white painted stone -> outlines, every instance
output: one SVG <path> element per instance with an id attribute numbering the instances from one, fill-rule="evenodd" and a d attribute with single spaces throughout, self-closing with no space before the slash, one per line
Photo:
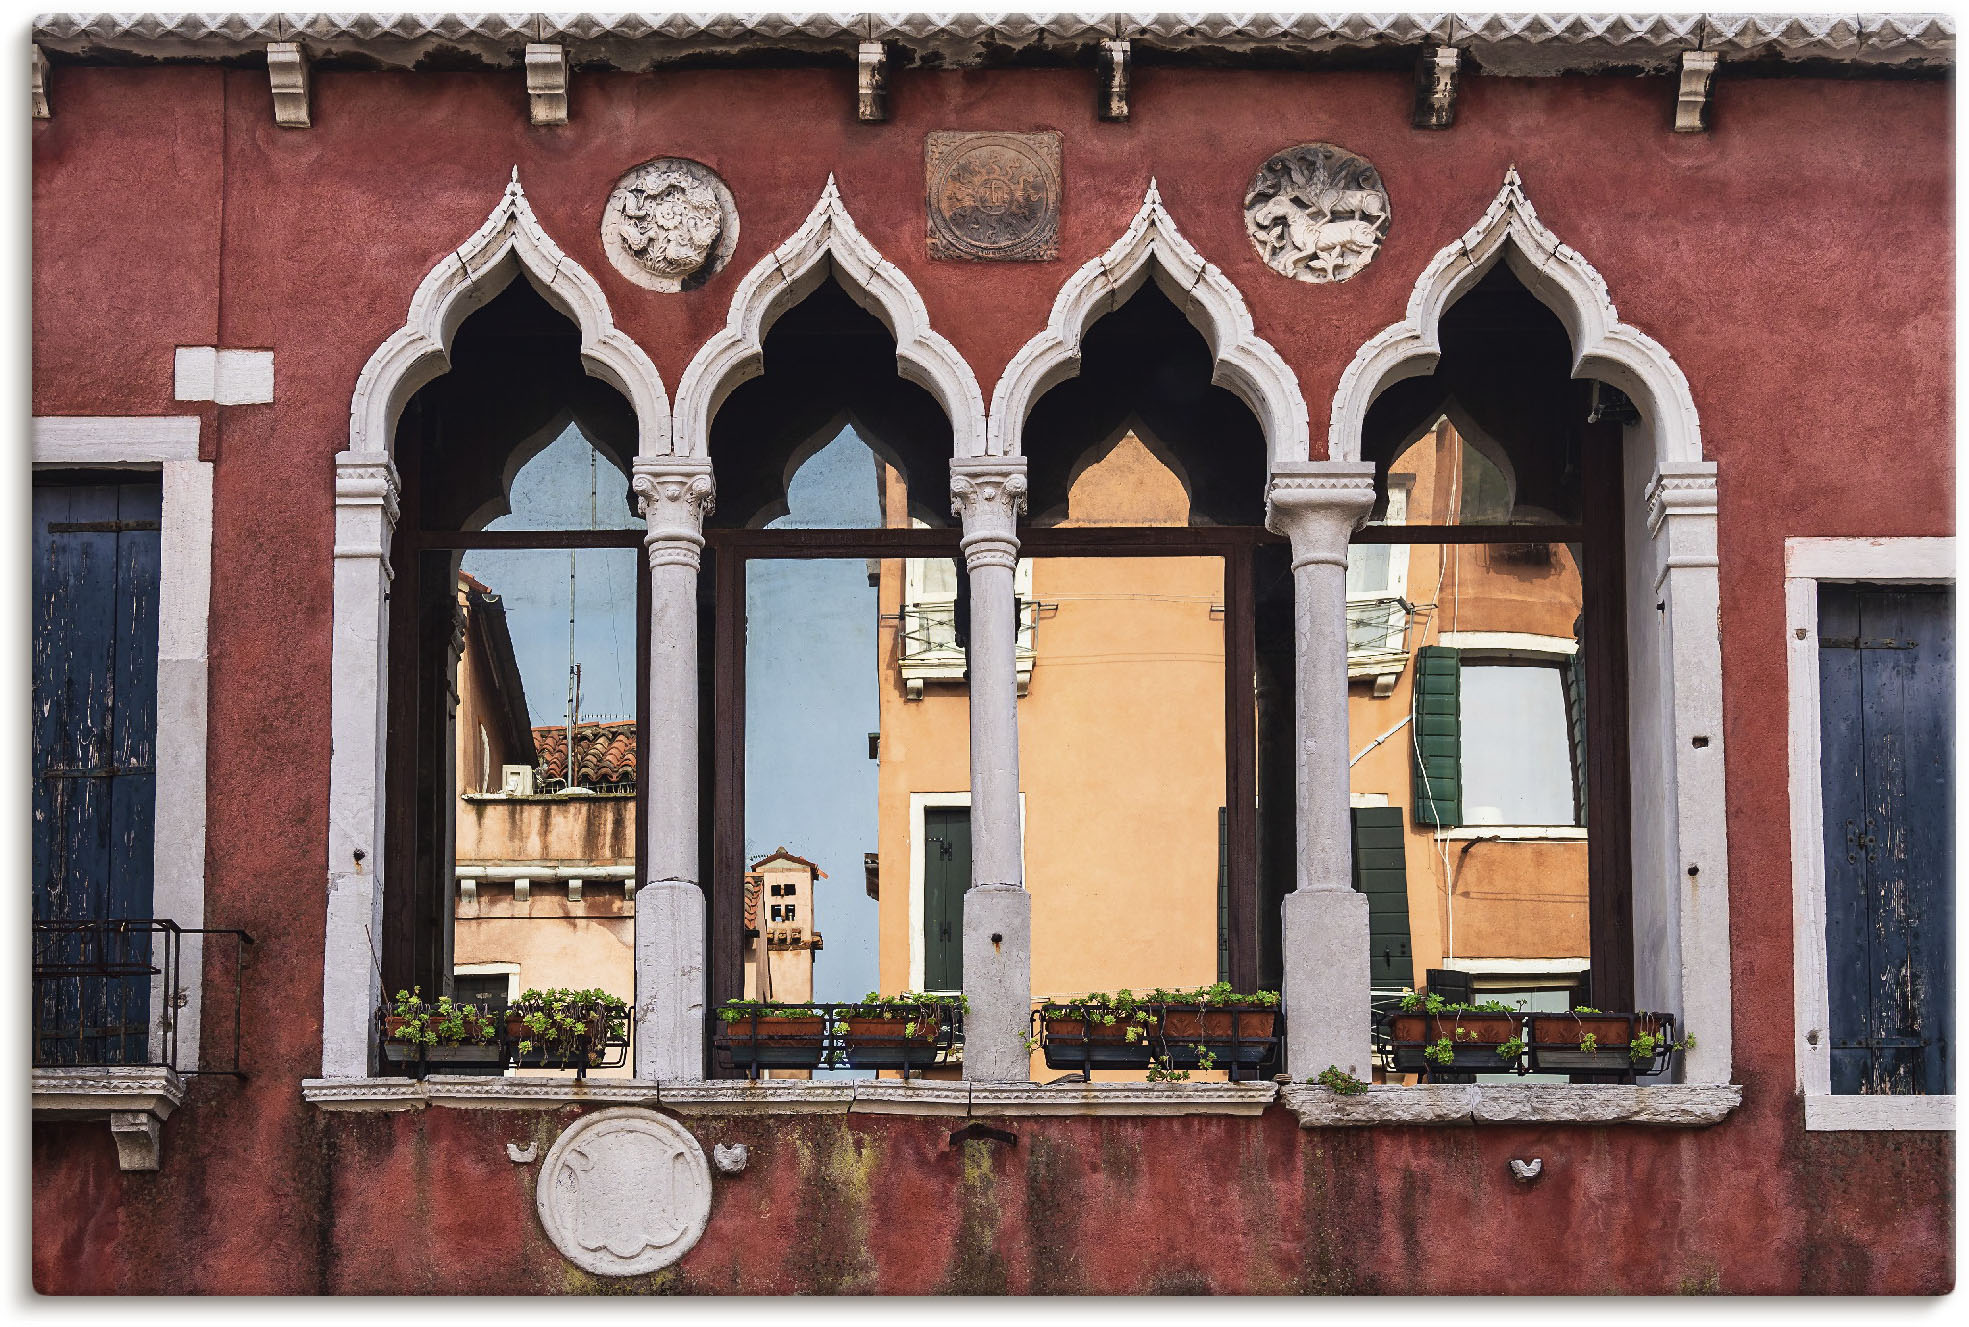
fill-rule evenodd
<path id="1" fill-rule="evenodd" d="M 969 1007 L 966 1014 L 962 1072 L 970 1082 L 1023 1082 L 1029 1079 L 1031 1060 L 1025 1039 L 1030 1035 L 1031 995 L 1031 895 L 1018 883 L 974 883 L 964 896 L 963 979 Z M 977 840 L 977 825 L 973 823 L 974 845 Z"/>
<path id="2" fill-rule="evenodd" d="M 1171 1115 L 1259 1115 L 1273 1102 L 1279 1089 L 1273 1083 L 1105 1082 L 1048 1085 L 972 1081 L 970 1109 L 971 1116 L 1070 1115 L 1166 1116 Z"/>
<path id="3" fill-rule="evenodd" d="M 197 462 L 202 421 L 197 415 L 187 416 L 39 416 L 32 421 L 32 459 L 36 466 L 144 466 L 176 461 Z"/>
<path id="4" fill-rule="evenodd" d="M 1317 1085 L 1294 1084 L 1280 1087 L 1279 1100 L 1298 1115 L 1302 1127 L 1423 1126 L 1482 1124 L 1614 1124 L 1697 1127 L 1719 1123 L 1741 1104 L 1742 1087 L 1728 1084 L 1635 1086 L 1619 1085 L 1443 1084 L 1410 1086 L 1376 1085 L 1363 1095 L 1344 1096 Z"/>
<path id="5" fill-rule="evenodd" d="M 607 1276 L 642 1276 L 675 1263 L 700 1240 L 710 1215 L 712 1181 L 703 1151 L 691 1134 L 675 1120 L 648 1110 L 622 1106 L 583 1116 L 557 1138 L 539 1172 L 536 1204 L 544 1231 L 564 1256 L 587 1272 Z"/>
<path id="6" fill-rule="evenodd" d="M 618 179 L 608 200 L 601 223 L 601 240 L 612 266 L 627 279 L 647 289 L 672 292 L 696 288 L 725 266 L 738 243 L 739 217 L 729 189 L 714 170 L 688 158 L 666 157 L 641 163 Z"/>
<path id="7" fill-rule="evenodd" d="M 271 350 L 241 350 L 199 346 L 176 348 L 174 360 L 175 397 L 182 401 L 209 401 L 224 405 L 271 403 L 274 399 L 274 356 Z"/>
<path id="8" fill-rule="evenodd" d="M 974 373 L 952 344 L 932 327 L 926 306 L 907 276 L 883 257 L 855 226 L 831 174 L 819 200 L 799 229 L 745 275 L 733 297 L 726 325 L 693 356 L 678 385 L 675 451 L 682 456 L 707 456 L 710 423 L 729 392 L 763 371 L 763 341 L 772 324 L 831 275 L 885 325 L 896 341 L 898 372 L 935 396 L 952 424 L 955 456 L 982 454 L 985 404 Z"/>
<path id="9" fill-rule="evenodd" d="M 913 1115 L 948 1115 L 963 1116 L 969 1113 L 971 1086 L 965 1081 L 879 1079 L 854 1083 L 852 1112 Z"/>
<path id="10" fill-rule="evenodd" d="M 889 68 L 885 45 L 879 41 L 863 41 L 859 43 L 857 66 L 857 118 L 864 123 L 878 123 L 888 120 L 888 107 L 887 103 Z"/>
<path id="11" fill-rule="evenodd" d="M 1317 284 L 1342 282 L 1358 274 L 1376 258 L 1390 225 L 1389 198 L 1377 171 L 1366 159 L 1330 143 L 1305 143 L 1269 155 L 1251 181 L 1244 199 L 1245 226 L 1260 257 L 1272 270 L 1291 279 Z"/>
<path id="12" fill-rule="evenodd" d="M 1332 1065 L 1365 1080 L 1372 1066 L 1368 903 L 1365 895 L 1351 889 L 1300 889 L 1287 894 L 1282 902 L 1283 997 L 1286 1011 L 1285 1069 L 1296 1076 L 1311 1076 Z"/>
<path id="13" fill-rule="evenodd" d="M 310 62 L 305 48 L 297 42 L 273 42 L 267 46 L 267 58 L 275 124 L 285 128 L 307 128 L 311 126 L 310 94 Z"/>
<path id="14" fill-rule="evenodd" d="M 698 1079 L 703 1073 L 705 1001 L 704 933 L 705 901 L 703 892 L 693 881 L 657 880 L 638 889 L 635 925 L 636 1000 L 634 1069 L 638 1079 Z"/>
<path id="15" fill-rule="evenodd" d="M 530 1164 L 536 1159 L 538 1151 L 538 1141 L 528 1143 L 523 1147 L 517 1144 L 509 1142 L 505 1145 L 506 1153 L 510 1161 L 516 1164 Z"/>
<path id="16" fill-rule="evenodd" d="M 685 1114 L 847 1113 L 854 1105 L 856 1084 L 852 1081 L 764 1079 L 756 1081 L 730 1080 L 665 1081 L 660 1087 L 659 1100 L 662 1107 Z"/>
<path id="17" fill-rule="evenodd" d="M 1953 1095 L 1915 1096 L 1845 1095 L 1814 1094 L 1803 1097 L 1807 1131 L 1954 1131 L 1956 1124 L 1956 1099 Z"/>
<path id="18" fill-rule="evenodd" d="M 743 1172 L 749 1164 L 749 1146 L 745 1144 L 722 1144 L 714 1144 L 713 1151 L 714 1163 L 720 1173 L 736 1175 Z"/>
<path id="19" fill-rule="evenodd" d="M 1005 369 L 994 391 L 984 450 L 993 456 L 1019 455 L 1023 450 L 1023 429 L 1031 408 L 1051 387 L 1079 374 L 1082 338 L 1093 323 L 1134 295 L 1145 281 L 1153 278 L 1202 335 L 1216 357 L 1212 382 L 1231 391 L 1249 406 L 1263 429 L 1273 461 L 1303 461 L 1309 454 L 1307 411 L 1295 374 L 1274 348 L 1257 334 L 1241 292 L 1216 266 L 1205 261 L 1180 232 L 1151 180 L 1141 207 L 1125 232 L 1106 252 L 1083 265 L 1060 287 L 1045 330 L 1022 347 Z M 958 456 L 971 455 L 959 438 Z"/>
<path id="20" fill-rule="evenodd" d="M 536 126 L 562 125 L 568 123 L 568 60 L 565 46 L 555 43 L 530 42 L 524 49 L 524 61 L 531 123 Z"/>

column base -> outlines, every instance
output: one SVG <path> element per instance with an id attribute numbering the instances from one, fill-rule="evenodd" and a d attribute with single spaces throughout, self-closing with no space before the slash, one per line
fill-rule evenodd
<path id="1" fill-rule="evenodd" d="M 637 891 L 634 923 L 636 987 L 634 1050 L 634 1077 L 645 1080 L 696 1080 L 704 1078 L 705 982 L 704 955 L 705 900 L 702 889 L 690 881 L 665 880 L 646 884 Z"/>
<path id="2" fill-rule="evenodd" d="M 964 1077 L 971 1080 L 1029 1082 L 1031 1054 L 1025 1042 L 1030 1032 L 1031 998 L 1030 958 L 1031 896 L 1018 885 L 982 885 L 969 888 L 964 897 L 963 980 L 969 1008 L 965 1016 Z"/>
<path id="3" fill-rule="evenodd" d="M 1286 1017 L 1286 1070 L 1301 1081 L 1333 1065 L 1363 1081 L 1369 1078 L 1372 1062 L 1369 907 L 1365 894 L 1350 890 L 1293 891 L 1282 903 L 1284 990 Z"/>

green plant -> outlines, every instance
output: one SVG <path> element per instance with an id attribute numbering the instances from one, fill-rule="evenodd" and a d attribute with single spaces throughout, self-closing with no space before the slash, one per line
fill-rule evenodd
<path id="1" fill-rule="evenodd" d="M 1510 1014 L 1518 1012 L 1510 1006 L 1498 1001 L 1486 1001 L 1475 1003 L 1450 1002 L 1435 994 L 1421 991 L 1410 991 L 1404 994 L 1398 1006 L 1401 1012 L 1409 1013 L 1420 1012 L 1431 1015 L 1473 1013 L 1487 1013 Z"/>
<path id="2" fill-rule="evenodd" d="M 1636 1032 L 1630 1043 L 1629 1052 L 1631 1061 L 1639 1062 L 1651 1059 L 1660 1051 L 1686 1051 L 1693 1048 L 1696 1043 L 1693 1034 L 1685 1034 L 1680 1040 L 1670 1040 L 1666 1031 Z"/>
<path id="3" fill-rule="evenodd" d="M 409 991 L 399 990 L 388 1016 L 403 1022 L 388 1034 L 390 1040 L 433 1046 L 488 1045 L 498 1039 L 499 1027 L 494 1015 L 474 1004 L 456 1003 L 448 996 L 442 996 L 434 1003 L 423 1001 L 420 987 L 413 987 Z"/>
<path id="4" fill-rule="evenodd" d="M 940 995 L 921 992 L 903 992 L 889 997 L 872 991 L 854 1005 L 842 1011 L 845 1018 L 892 1019 L 900 1017 L 905 1020 L 904 1038 L 914 1038 L 920 1024 L 931 1019 L 942 1021 L 952 1009 L 960 1013 L 968 1013 L 968 1000 L 962 994 Z"/>
<path id="5" fill-rule="evenodd" d="M 624 1000 L 597 989 L 574 990 L 557 988 L 525 991 L 508 1007 L 508 1019 L 518 1019 L 523 1032 L 516 1048 L 523 1054 L 538 1050 L 570 1056 L 585 1050 L 592 1055 L 598 1053 L 599 1042 L 627 1038 L 629 1008 Z"/>
<path id="6" fill-rule="evenodd" d="M 755 1018 L 761 1021 L 815 1019 L 821 1016 L 817 1010 L 808 1005 L 775 1003 L 737 998 L 733 998 L 716 1012 L 720 1020 L 728 1024 L 742 1020 L 749 1021 Z"/>
<path id="7" fill-rule="evenodd" d="M 1425 1047 L 1423 1053 L 1426 1059 L 1439 1066 L 1448 1066 L 1454 1060 L 1454 1048 L 1449 1037 L 1443 1037 Z"/>
<path id="8" fill-rule="evenodd" d="M 1578 1048 L 1581 1052 L 1590 1053 L 1597 1053 L 1597 1035 L 1591 1032 L 1582 1035 Z"/>
<path id="9" fill-rule="evenodd" d="M 1527 1045 L 1520 1036 L 1514 1036 L 1509 1040 L 1497 1046 L 1496 1052 L 1500 1059 L 1508 1061 L 1515 1061 L 1523 1055 Z"/>
<path id="10" fill-rule="evenodd" d="M 1352 1096 L 1365 1094 L 1369 1088 L 1368 1084 L 1334 1065 L 1330 1065 L 1317 1075 L 1307 1080 L 1308 1084 L 1314 1084 L 1326 1087 L 1340 1095 Z"/>

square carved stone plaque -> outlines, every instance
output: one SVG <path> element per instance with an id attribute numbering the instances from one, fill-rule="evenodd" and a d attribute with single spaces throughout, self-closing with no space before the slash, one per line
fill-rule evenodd
<path id="1" fill-rule="evenodd" d="M 929 254 L 932 258 L 980 261 L 1047 261 L 1057 259 L 1062 188 L 1061 135 L 1056 132 L 1017 133 L 933 131 L 927 136 L 925 156 Z"/>

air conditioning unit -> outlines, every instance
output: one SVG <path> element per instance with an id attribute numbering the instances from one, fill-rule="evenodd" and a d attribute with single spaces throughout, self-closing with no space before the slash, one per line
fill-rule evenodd
<path id="1" fill-rule="evenodd" d="M 534 768 L 528 765 L 508 764 L 502 766 L 502 794 L 508 796 L 534 796 Z"/>

